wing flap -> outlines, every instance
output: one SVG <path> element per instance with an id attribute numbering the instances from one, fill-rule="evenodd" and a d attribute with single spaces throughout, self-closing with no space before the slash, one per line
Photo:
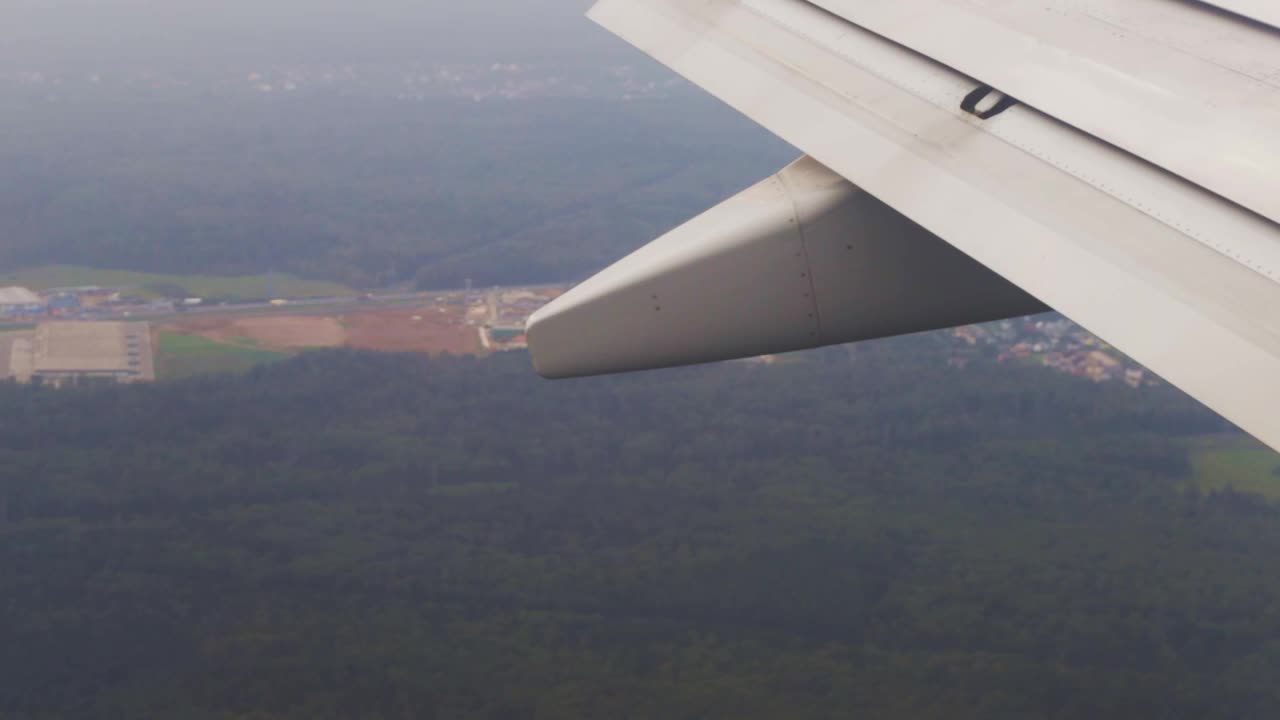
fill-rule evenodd
<path id="1" fill-rule="evenodd" d="M 983 122 L 959 109 L 976 81 L 806 4 L 787 0 L 705 0 L 604 0 L 592 10 L 593 18 L 988 267 L 1069 316 L 1273 446 L 1280 446 L 1280 312 L 1280 285 L 1268 277 L 1280 239 L 1276 225 L 1023 105 Z"/>
<path id="2" fill-rule="evenodd" d="M 812 0 L 815 4 L 850 22 L 974 77 L 1064 122 L 1137 155 L 1280 223 L 1280 163 L 1259 160 L 1280 156 L 1280 88 L 1280 40 L 1272 30 L 1243 23 L 1193 4 L 1163 0 L 1078 0 L 1029 3 L 1022 0 Z M 1248 66 L 1234 58 L 1243 53 L 1249 56 Z"/>

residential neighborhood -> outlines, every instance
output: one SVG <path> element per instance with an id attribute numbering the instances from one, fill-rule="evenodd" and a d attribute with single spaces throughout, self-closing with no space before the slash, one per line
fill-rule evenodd
<path id="1" fill-rule="evenodd" d="M 1135 388 L 1160 383 L 1153 374 L 1103 341 L 1064 317 L 1055 314 L 955 328 L 951 336 L 967 347 L 990 349 L 1000 362 L 1026 362 L 1040 364 L 1067 374 L 1100 383 L 1117 381 Z M 964 356 L 960 355 L 952 359 L 952 364 L 964 364 Z"/>

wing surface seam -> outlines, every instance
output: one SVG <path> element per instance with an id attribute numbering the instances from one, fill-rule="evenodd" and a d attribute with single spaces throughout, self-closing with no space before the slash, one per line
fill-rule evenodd
<path id="1" fill-rule="evenodd" d="M 787 181 L 785 175 L 779 175 L 777 181 L 782 185 L 792 209 L 793 222 L 796 226 L 806 277 L 809 294 L 808 298 L 812 309 L 814 322 L 814 331 L 817 337 L 821 338 L 826 336 L 823 327 L 821 310 L 817 295 L 817 291 L 805 227 L 805 219 L 801 213 L 801 209 L 796 199 L 793 189 Z"/>

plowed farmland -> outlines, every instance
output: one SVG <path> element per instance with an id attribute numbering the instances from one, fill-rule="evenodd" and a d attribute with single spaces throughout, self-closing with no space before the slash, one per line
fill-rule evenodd
<path id="1" fill-rule="evenodd" d="M 177 334 L 200 336 L 217 342 L 258 347 L 275 350 L 339 347 L 346 343 L 346 331 L 341 323 L 333 317 L 319 316 L 263 316 L 231 318 L 209 317 L 181 320 L 163 329 Z"/>
<path id="2" fill-rule="evenodd" d="M 465 323 L 462 309 L 453 307 L 425 308 L 347 314 L 339 319 L 346 331 L 346 345 L 355 348 L 393 352 L 474 354 L 482 352 L 476 328 Z"/>
<path id="3" fill-rule="evenodd" d="M 360 311 L 339 315 L 271 315 L 252 317 L 209 317 L 185 318 L 160 328 L 165 333 L 202 337 L 216 342 L 281 351 L 344 346 L 375 351 L 466 354 L 482 352 L 476 328 L 465 324 L 462 309 L 450 307 Z"/>

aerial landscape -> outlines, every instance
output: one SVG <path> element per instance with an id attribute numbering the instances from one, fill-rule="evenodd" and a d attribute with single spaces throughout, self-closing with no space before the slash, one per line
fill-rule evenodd
<path id="1" fill-rule="evenodd" d="M 1280 714 L 1280 456 L 1110 344 L 1057 313 L 697 367 L 551 382 L 534 375 L 525 332 L 529 317 L 596 271 L 793 159 L 800 153 L 583 19 L 589 0 L 226 2 L 21 2 L 0 29 L 0 686 L 0 720 L 159 718 L 500 720 L 742 718 L 1267 720 Z"/>

